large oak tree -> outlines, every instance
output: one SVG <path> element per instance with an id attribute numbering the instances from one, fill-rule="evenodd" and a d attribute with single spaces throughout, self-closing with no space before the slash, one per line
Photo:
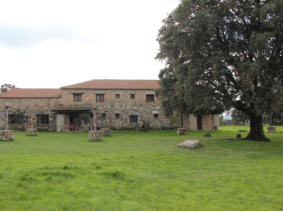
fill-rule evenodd
<path id="1" fill-rule="evenodd" d="M 228 109 L 233 107 L 247 114 L 250 120 L 250 131 L 246 139 L 268 141 L 263 132 L 262 114 L 270 112 L 271 108 L 278 105 L 278 100 L 282 89 L 283 53 L 283 0 L 183 0 L 177 8 L 166 18 L 157 38 L 160 48 L 157 58 L 165 61 L 165 68 L 159 73 L 161 89 L 157 92 L 167 108 L 173 108 L 189 112 L 196 112 L 212 110 L 219 111 L 223 108 Z"/>

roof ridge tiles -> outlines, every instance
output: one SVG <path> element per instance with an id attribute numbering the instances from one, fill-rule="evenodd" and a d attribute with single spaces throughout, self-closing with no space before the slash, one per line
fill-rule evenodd
<path id="1" fill-rule="evenodd" d="M 136 80 L 126 79 L 125 80 L 119 79 L 93 79 L 95 80 L 91 80 L 79 83 L 61 87 L 61 89 L 155 89 L 159 88 L 159 85 L 158 80 L 152 80 L 140 79 Z"/>
<path id="2" fill-rule="evenodd" d="M 57 98 L 61 97 L 61 92 L 63 92 L 59 89 L 44 89 L 30 88 L 15 88 L 13 89 L 6 91 L 8 92 L 2 93 L 0 94 L 0 98 Z"/>

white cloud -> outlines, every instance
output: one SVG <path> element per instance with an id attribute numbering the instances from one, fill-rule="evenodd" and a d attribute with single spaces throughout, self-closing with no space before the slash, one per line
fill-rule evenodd
<path id="1" fill-rule="evenodd" d="M 112 1 L 78 0 L 74 1 L 66 0 L 50 0 L 46 1 L 30 0 L 11 0 L 0 2 L 0 59 L 1 78 L 0 83 L 12 83 L 19 87 L 58 87 L 96 78 L 137 79 L 157 79 L 161 64 L 154 59 L 159 47 L 156 39 L 158 31 L 162 24 L 162 19 L 178 5 L 179 0 L 141 0 L 137 1 L 129 0 Z"/>
<path id="2" fill-rule="evenodd" d="M 29 27 L 18 27 L 6 26 L 0 25 L 0 44 L 5 45 L 9 47 L 21 48 L 25 47 L 29 47 L 45 41 L 51 39 L 56 39 L 69 40 L 74 38 L 74 36 L 71 30 L 69 29 L 65 29 L 62 27 L 55 26 L 51 26 L 37 27 L 38 28 L 27 26 Z"/>

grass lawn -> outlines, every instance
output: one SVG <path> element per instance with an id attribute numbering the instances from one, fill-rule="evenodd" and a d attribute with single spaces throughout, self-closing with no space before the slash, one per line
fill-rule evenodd
<path id="1" fill-rule="evenodd" d="M 228 126 L 212 133 L 212 137 L 203 137 L 204 132 L 190 132 L 184 136 L 178 136 L 175 131 L 151 131 L 146 133 L 133 131 L 113 131 L 111 137 L 105 137 L 103 142 L 88 142 L 87 133 L 40 133 L 35 137 L 26 136 L 20 132 L 15 132 L 15 142 L 0 142 L 0 210 L 283 210 L 283 127 L 277 127 L 277 133 L 265 133 L 271 139 L 271 143 L 234 140 L 238 129 L 248 129 L 244 127 L 232 127 Z M 194 150 L 178 149 L 176 144 L 190 138 L 200 139 L 204 147 Z"/>

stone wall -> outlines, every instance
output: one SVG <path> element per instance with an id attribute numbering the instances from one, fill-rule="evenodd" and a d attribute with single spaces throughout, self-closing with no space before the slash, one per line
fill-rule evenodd
<path id="1" fill-rule="evenodd" d="M 5 115 L 5 106 L 9 106 L 9 114 L 14 114 L 20 112 L 24 114 L 25 116 L 30 117 L 30 110 L 34 111 L 33 112 L 33 117 L 36 121 L 36 118 L 35 118 L 37 114 L 48 114 L 49 116 L 49 124 L 45 124 L 37 125 L 36 123 L 36 127 L 43 130 L 55 131 L 56 129 L 56 117 L 55 113 L 52 112 L 53 107 L 56 105 L 60 104 L 61 102 L 60 98 L 0 98 L 0 126 L 2 121 L 6 120 Z M 10 123 L 10 128 L 24 128 L 28 127 L 28 121 L 21 126 L 17 125 L 18 124 L 12 125 Z"/>
<path id="2" fill-rule="evenodd" d="M 148 124 L 151 129 L 163 129 L 180 127 L 179 117 L 174 121 L 169 117 L 165 116 L 158 100 L 156 97 L 153 90 L 96 90 L 62 89 L 62 98 L 23 98 L 19 99 L 13 98 L 0 98 L 0 128 L 2 124 L 5 127 L 5 105 L 10 107 L 9 111 L 10 115 L 19 111 L 29 117 L 32 109 L 34 117 L 37 114 L 49 114 L 49 124 L 39 126 L 36 122 L 36 127 L 39 129 L 47 129 L 50 131 L 64 131 L 69 128 L 70 122 L 70 118 L 68 114 L 58 114 L 56 119 L 56 113 L 52 111 L 55 105 L 83 105 L 96 106 L 96 125 L 102 128 L 107 127 L 113 129 L 135 129 Z M 202 130 L 211 130 L 215 125 L 219 126 L 219 120 L 218 115 L 207 114 L 202 116 Z M 197 130 L 197 116 L 193 114 L 184 114 L 184 127 L 190 130 Z M 82 102 L 74 102 L 73 93 L 82 93 Z M 96 94 L 104 94 L 104 102 L 96 102 Z M 154 102 L 146 102 L 146 94 L 154 94 Z M 130 115 L 138 116 L 138 122 L 136 123 L 130 122 Z M 87 129 L 89 125 L 82 122 L 83 129 Z M 131 93 L 135 93 L 135 98 L 133 99 L 129 97 Z M 26 128 L 29 123 L 25 123 L 25 125 L 20 127 Z M 116 98 L 116 94 L 120 94 L 120 98 Z M 17 125 L 13 126 L 11 124 L 10 128 L 17 127 Z M 121 114 L 117 118 L 115 114 Z M 92 118 L 89 123 L 93 123 Z"/>
<path id="3" fill-rule="evenodd" d="M 62 105 L 95 105 L 97 114 L 96 113 L 96 117 L 98 124 L 102 127 L 109 127 L 112 129 L 117 129 L 128 128 L 130 129 L 140 127 L 145 123 L 149 123 L 150 127 L 156 129 L 168 128 L 172 127 L 171 123 L 169 118 L 165 116 L 156 97 L 154 98 L 155 102 L 146 102 L 146 94 L 155 94 L 153 90 L 82 90 L 74 89 L 76 90 L 65 89 L 62 93 Z M 74 102 L 73 97 L 73 93 L 82 93 L 82 102 Z M 104 102 L 96 102 L 96 94 L 104 94 Z M 138 123 L 131 123 L 129 116 L 134 115 L 138 116 Z M 135 94 L 135 98 L 131 100 L 130 96 L 131 92 Z M 120 98 L 116 98 L 114 94 L 120 94 Z M 120 117 L 116 119 L 115 114 L 120 114 Z M 107 115 L 104 119 L 102 114 Z"/>
<path id="4" fill-rule="evenodd" d="M 219 127 L 219 115 L 217 114 L 213 114 L 213 126 L 216 131 Z"/>
<path id="5" fill-rule="evenodd" d="M 211 114 L 207 114 L 209 115 L 203 115 L 202 118 L 202 130 L 209 130 L 213 129 L 213 115 Z"/>
<path id="6" fill-rule="evenodd" d="M 201 130 L 211 130 L 215 128 L 213 127 L 219 127 L 219 116 L 216 114 L 203 114 L 205 115 L 201 115 Z M 184 117 L 184 127 L 190 130 L 198 130 L 197 115 L 193 114 L 185 114 Z"/>
<path id="7" fill-rule="evenodd" d="M 194 114 L 184 114 L 183 121 L 184 119 L 184 126 L 186 129 L 193 130 L 197 130 L 197 116 Z"/>

